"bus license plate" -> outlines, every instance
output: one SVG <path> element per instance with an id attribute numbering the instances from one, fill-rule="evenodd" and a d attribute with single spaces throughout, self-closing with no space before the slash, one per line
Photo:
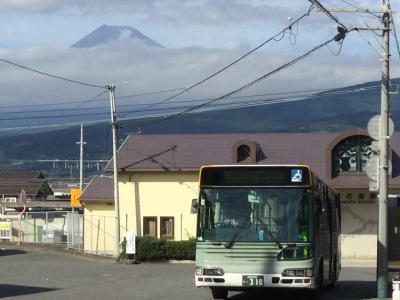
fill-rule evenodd
<path id="1" fill-rule="evenodd" d="M 260 287 L 264 286 L 264 280 L 263 276 L 255 275 L 243 275 L 242 278 L 242 284 L 243 286 Z"/>

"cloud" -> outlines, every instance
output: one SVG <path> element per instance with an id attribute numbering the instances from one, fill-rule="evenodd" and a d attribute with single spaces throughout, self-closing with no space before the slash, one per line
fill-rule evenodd
<path id="1" fill-rule="evenodd" d="M 116 82 L 119 95 L 136 93 L 190 86 L 230 63 L 244 53 L 248 49 L 223 50 L 196 48 L 170 49 L 157 49 L 137 48 L 134 44 L 114 45 L 112 49 L 106 46 L 92 49 L 46 48 L 38 48 L 16 51 L 1 51 L 0 56 L 42 71 L 84 82 L 101 85 Z M 308 88 L 321 88 L 345 86 L 379 78 L 379 60 L 369 55 L 344 55 L 336 57 L 330 54 L 328 49 L 324 49 L 292 67 L 264 81 L 246 92 L 250 93 L 257 92 L 294 90 Z M 98 92 L 98 90 L 47 77 L 2 63 L 0 63 L 0 85 L 4 96 L 3 104 L 22 104 L 28 106 L 33 103 L 51 103 L 64 102 L 68 100 L 89 98 Z M 294 51 L 290 54 L 284 54 L 276 50 L 254 54 L 205 84 L 193 90 L 183 98 L 210 97 L 217 97 L 251 81 L 296 57 L 299 53 Z M 156 98 L 142 100 L 144 101 L 160 101 L 160 95 Z M 128 81 L 126 86 L 120 83 Z"/>
<path id="2" fill-rule="evenodd" d="M 279 1 L 275 0 L 266 2 L 257 0 L 248 1 L 238 0 L 167 0 L 117 0 L 113 1 L 103 0 L 88 0 L 84 1 L 78 0 L 2 0 L 0 3 L 0 9 L 4 11 L 29 11 L 39 13 L 52 13 L 64 10 L 74 10 L 86 15 L 109 15 L 128 14 L 145 20 L 170 22 L 178 24 L 225 24 L 229 22 L 244 22 L 258 20 L 272 20 L 284 16 L 286 18 L 298 9 L 310 6 L 306 1 L 303 5 L 295 5 L 283 4 Z"/>

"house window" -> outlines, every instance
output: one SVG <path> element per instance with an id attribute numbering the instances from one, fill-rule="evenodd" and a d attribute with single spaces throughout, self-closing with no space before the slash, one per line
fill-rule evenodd
<path id="1" fill-rule="evenodd" d="M 336 145 L 332 152 L 332 163 L 333 177 L 337 176 L 341 173 L 356 173 L 365 172 L 365 168 L 368 158 L 372 156 L 374 153 L 371 147 L 372 138 L 367 136 L 352 136 L 343 140 Z"/>
<path id="2" fill-rule="evenodd" d="M 173 239 L 174 237 L 174 217 L 160 217 L 160 237 L 169 239 Z"/>
<path id="3" fill-rule="evenodd" d="M 157 237 L 157 217 L 143 217 L 143 234 L 144 236 Z"/>
<path id="4" fill-rule="evenodd" d="M 250 157 L 251 153 L 251 150 L 249 146 L 247 145 L 240 145 L 237 149 L 237 162 L 241 162 L 246 160 Z"/>
<path id="5" fill-rule="evenodd" d="M 5 197 L 5 202 L 12 203 L 16 203 L 17 202 L 17 198 L 15 197 Z"/>

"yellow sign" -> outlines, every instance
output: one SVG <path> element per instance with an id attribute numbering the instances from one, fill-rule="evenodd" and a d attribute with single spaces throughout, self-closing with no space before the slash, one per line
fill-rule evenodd
<path id="1" fill-rule="evenodd" d="M 11 229 L 11 222 L 0 222 L 0 231 L 10 231 Z"/>
<path id="2" fill-rule="evenodd" d="M 79 189 L 71 189 L 71 206 L 74 207 L 81 207 L 81 202 L 80 204 L 79 198 L 81 195 L 81 190 Z"/>

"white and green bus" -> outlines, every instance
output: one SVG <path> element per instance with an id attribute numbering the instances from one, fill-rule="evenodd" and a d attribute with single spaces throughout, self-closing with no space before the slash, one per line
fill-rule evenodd
<path id="1" fill-rule="evenodd" d="M 341 266 L 340 259 L 340 227 L 341 219 L 339 194 L 325 184 L 305 165 L 224 165 L 201 167 L 199 180 L 200 192 L 196 210 L 198 215 L 197 230 L 195 283 L 197 287 L 210 287 L 214 299 L 227 299 L 229 289 L 242 291 L 258 288 L 290 288 L 305 289 L 312 296 L 317 296 L 320 289 L 326 286 L 333 287 L 338 278 Z"/>

